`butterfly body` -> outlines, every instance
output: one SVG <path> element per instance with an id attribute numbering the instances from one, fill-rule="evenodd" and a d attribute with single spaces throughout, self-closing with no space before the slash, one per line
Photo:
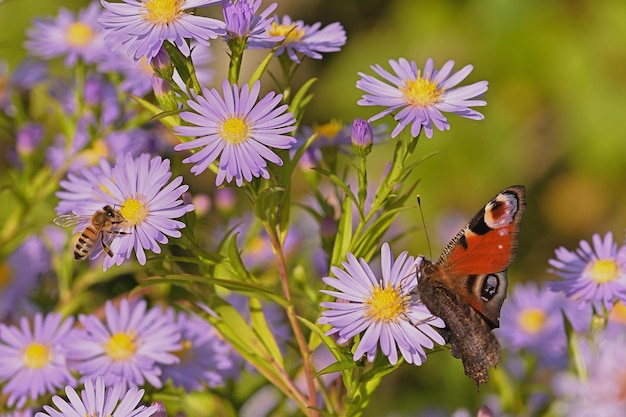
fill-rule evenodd
<path id="1" fill-rule="evenodd" d="M 462 360 L 466 374 L 478 384 L 488 382 L 488 368 L 499 363 L 500 345 L 491 330 L 499 326 L 500 309 L 506 296 L 507 285 L 507 269 L 515 258 L 521 218 L 526 206 L 524 186 L 508 187 L 490 200 L 451 241 L 435 263 L 420 256 L 417 260 L 419 298 L 432 313 L 445 321 L 446 327 L 441 333 L 449 342 L 453 356 Z"/>

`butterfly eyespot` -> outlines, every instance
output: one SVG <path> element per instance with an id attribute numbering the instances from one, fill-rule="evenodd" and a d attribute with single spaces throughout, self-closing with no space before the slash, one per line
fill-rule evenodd
<path id="1" fill-rule="evenodd" d="M 509 194 L 503 193 L 487 204 L 485 210 L 484 221 L 489 228 L 494 229 L 499 229 L 511 224 L 518 209 L 518 202 L 516 194 Z"/>
<path id="2" fill-rule="evenodd" d="M 497 294 L 500 283 L 498 278 L 495 274 L 490 274 L 485 277 L 481 291 L 481 299 L 486 302 L 490 300 Z"/>

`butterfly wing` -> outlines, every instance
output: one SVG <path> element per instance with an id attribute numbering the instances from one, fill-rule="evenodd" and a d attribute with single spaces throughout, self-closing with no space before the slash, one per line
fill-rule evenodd
<path id="1" fill-rule="evenodd" d="M 524 186 L 513 186 L 504 190 L 490 200 L 450 242 L 436 264 L 419 257 L 417 263 L 420 297 L 430 311 L 444 320 L 453 356 L 461 358 L 467 375 L 479 384 L 487 381 L 489 366 L 497 365 L 500 348 L 497 340 L 490 330 L 499 325 L 500 309 L 506 296 L 507 284 L 507 269 L 516 255 L 518 234 L 522 214 L 526 208 Z"/>
<path id="2" fill-rule="evenodd" d="M 516 257 L 518 236 L 522 215 L 526 207 L 525 188 L 519 185 L 507 188 L 491 199 L 449 243 L 437 262 L 443 272 L 448 285 L 469 304 L 486 318 L 492 328 L 498 327 L 500 309 L 505 298 L 508 284 L 507 269 Z"/>
<path id="3" fill-rule="evenodd" d="M 505 189 L 488 202 L 451 241 L 444 250 L 437 263 L 453 275 L 461 276 L 477 274 L 485 274 L 503 271 L 510 266 L 516 255 L 518 235 L 522 216 L 526 206 L 524 186 L 517 185 Z"/>

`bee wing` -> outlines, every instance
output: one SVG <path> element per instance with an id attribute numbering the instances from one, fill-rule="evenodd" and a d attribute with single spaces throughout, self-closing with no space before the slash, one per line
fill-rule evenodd
<path id="1" fill-rule="evenodd" d="M 53 222 L 58 225 L 64 227 L 73 227 L 77 225 L 80 221 L 84 219 L 84 216 L 80 216 L 72 213 L 68 214 L 61 215 L 53 219 Z"/>

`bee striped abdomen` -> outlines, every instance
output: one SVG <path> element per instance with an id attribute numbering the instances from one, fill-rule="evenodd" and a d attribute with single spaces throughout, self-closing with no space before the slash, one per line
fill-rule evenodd
<path id="1" fill-rule="evenodd" d="M 99 233 L 93 226 L 89 225 L 84 230 L 80 236 L 74 250 L 74 258 L 79 261 L 89 255 L 92 251 L 95 245 L 98 238 Z"/>

